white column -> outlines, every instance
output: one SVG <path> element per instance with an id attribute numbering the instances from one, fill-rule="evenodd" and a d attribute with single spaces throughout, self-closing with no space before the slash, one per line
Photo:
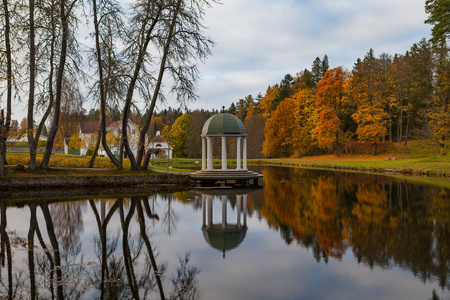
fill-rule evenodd
<path id="1" fill-rule="evenodd" d="M 226 137 L 222 137 L 221 140 L 222 138 L 222 170 L 226 170 L 227 168 L 227 150 L 226 141 Z"/>
<path id="2" fill-rule="evenodd" d="M 207 197 L 208 218 L 208 223 L 207 227 L 210 229 L 212 227 L 213 221 L 213 208 L 212 197 L 213 196 L 209 195 Z"/>
<path id="3" fill-rule="evenodd" d="M 237 195 L 237 225 L 238 228 L 241 228 L 241 209 L 242 195 Z"/>
<path id="4" fill-rule="evenodd" d="M 243 140 L 243 169 L 246 170 L 247 170 L 247 137 L 244 137 Z"/>
<path id="5" fill-rule="evenodd" d="M 226 229 L 227 217 L 227 197 L 224 195 L 221 196 L 222 202 L 222 228 L 225 229 Z"/>
<path id="6" fill-rule="evenodd" d="M 202 167 L 201 169 L 202 171 L 206 169 L 206 142 L 205 137 L 202 137 Z"/>
<path id="7" fill-rule="evenodd" d="M 240 170 L 241 170 L 241 137 L 237 137 L 237 162 L 236 160 L 237 168 L 235 169 Z"/>
<path id="8" fill-rule="evenodd" d="M 207 170 L 211 170 L 213 169 L 212 150 L 211 143 L 211 139 L 210 137 L 206 137 L 207 145 Z"/>
<path id="9" fill-rule="evenodd" d="M 202 227 L 206 227 L 206 195 L 202 195 Z"/>
<path id="10" fill-rule="evenodd" d="M 244 194 L 243 197 L 243 208 L 244 212 L 243 223 L 244 227 L 247 227 L 247 194 Z"/>

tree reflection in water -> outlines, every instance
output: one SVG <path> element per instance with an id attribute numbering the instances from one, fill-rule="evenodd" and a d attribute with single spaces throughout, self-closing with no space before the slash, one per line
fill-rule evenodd
<path id="1" fill-rule="evenodd" d="M 431 186 L 421 186 L 382 176 L 323 171 L 317 177 L 317 171 L 281 168 L 267 168 L 263 170 L 265 200 L 260 210 L 270 227 L 277 229 L 287 244 L 295 242 L 313 250 L 314 256 L 318 262 L 323 258 L 326 263 L 329 258 L 341 259 L 347 250 L 351 250 L 359 262 L 368 265 L 371 269 L 375 266 L 390 268 L 395 264 L 408 269 L 424 282 L 438 277 L 441 288 L 450 289 L 450 195 L 448 190 Z"/>
<path id="2" fill-rule="evenodd" d="M 164 300 L 167 296 L 163 288 L 168 286 L 163 281 L 171 282 L 172 290 L 168 295 L 170 299 L 195 299 L 199 297 L 197 277 L 199 273 L 197 268 L 189 265 L 189 252 L 180 258 L 177 273 L 172 276 L 165 276 L 168 262 L 158 262 L 158 256 L 149 236 L 146 220 L 159 220 L 158 214 L 151 210 L 148 197 L 138 197 L 129 199 L 120 198 L 112 201 L 104 200 L 97 201 L 93 200 L 88 201 L 97 224 L 98 235 L 94 236 L 94 250 L 98 261 L 85 262 L 80 254 L 82 246 L 80 234 L 83 230 L 82 208 L 87 204 L 82 201 L 52 204 L 44 203 L 39 205 L 43 218 L 38 218 L 37 203 L 29 204 L 30 218 L 27 239 L 13 236 L 13 244 L 7 228 L 7 204 L 1 201 L 1 249 L 2 277 L 0 277 L 0 298 L 13 299 L 78 299 L 82 298 L 107 299 L 145 299 L 158 297 Z M 21 249 L 26 250 L 27 270 L 21 269 L 22 264 L 12 256 L 16 253 L 21 256 Z M 115 233 L 109 232 L 108 227 L 114 217 L 119 219 L 120 229 Z M 133 224 L 138 225 L 139 231 L 131 230 Z M 2 275 L 6 262 L 7 278 Z M 43 226 L 47 229 L 44 233 L 40 230 Z M 171 207 L 171 214 L 177 214 Z M 35 236 L 39 242 L 37 245 Z"/>
<path id="3" fill-rule="evenodd" d="M 267 223 L 270 229 L 260 227 L 247 233 L 247 240 L 263 239 L 262 235 L 251 235 L 260 230 L 265 233 L 276 229 L 281 237 L 280 244 L 290 244 L 290 250 L 296 250 L 295 244 L 308 249 L 318 263 L 327 263 L 332 260 L 355 261 L 370 268 L 390 269 L 398 267 L 409 272 L 424 282 L 435 282 L 445 291 L 450 291 L 450 193 L 448 189 L 416 184 L 383 176 L 283 168 L 265 168 L 264 172 L 264 188 L 243 196 L 229 197 L 220 194 L 196 198 L 193 192 L 169 193 L 135 197 L 52 203 L 44 202 L 30 202 L 26 207 L 8 207 L 8 202 L 0 201 L 0 231 L 1 235 L 0 260 L 0 299 L 199 299 L 199 270 L 191 264 L 189 252 L 171 261 L 163 260 L 163 256 L 176 257 L 172 249 L 158 249 L 157 238 L 164 236 L 162 245 L 170 238 L 170 246 L 183 233 L 193 234 L 187 243 L 197 241 L 195 227 L 185 231 L 187 226 L 199 226 L 203 217 L 202 230 L 215 223 L 209 221 L 209 209 L 200 211 L 206 202 L 210 203 L 215 196 L 218 201 L 216 210 L 219 221 L 221 206 L 225 228 L 239 227 L 238 213 L 248 211 L 249 222 Z M 209 276 L 218 270 L 215 260 L 209 260 L 206 254 L 202 267 L 208 265 L 202 276 Z M 196 224 L 190 222 L 178 211 L 181 206 L 201 217 Z M 243 246 L 237 242 L 241 254 L 255 251 L 250 242 Z M 226 209 L 229 204 L 235 212 L 227 223 Z M 193 252 L 192 261 L 205 252 Z M 240 260 L 236 254 L 227 263 Z M 23 225 L 21 230 L 12 227 L 19 223 Z M 436 298 L 441 294 L 437 289 L 432 296 Z M 197 244 L 192 249 L 210 246 Z M 93 228 L 85 229 L 86 224 L 94 224 Z M 267 251 L 262 246 L 259 252 Z M 232 223 L 236 214 L 236 224 Z M 266 270 L 256 270 L 262 274 Z M 187 239 L 179 239 L 186 243 Z"/>

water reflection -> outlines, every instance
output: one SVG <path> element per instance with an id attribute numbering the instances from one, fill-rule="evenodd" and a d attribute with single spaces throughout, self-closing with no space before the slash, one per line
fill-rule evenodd
<path id="1" fill-rule="evenodd" d="M 29 203 L 30 218 L 27 238 L 16 236 L 14 231 L 7 231 L 7 207 L 5 202 L 1 202 L 1 250 L 2 276 L 6 260 L 7 277 L 0 276 L 0 298 L 13 299 L 78 299 L 82 298 L 97 299 L 147 299 L 156 295 L 161 299 L 198 299 L 197 281 L 198 269 L 189 264 L 191 254 L 187 253 L 180 257 L 176 275 L 166 275 L 167 262 L 158 260 L 158 255 L 151 241 L 151 229 L 146 222 L 160 218 L 150 207 L 149 196 L 140 197 L 94 200 L 49 204 Z M 83 220 L 80 213 L 88 204 L 97 224 L 97 231 L 94 235 L 93 245 L 96 258 L 92 261 L 85 261 L 81 252 L 80 234 L 83 230 Z M 117 231 L 110 232 L 109 227 L 114 217 L 120 225 Z M 162 281 L 171 281 L 172 289 L 167 293 Z M 24 269 L 21 259 L 26 259 L 28 270 Z M 136 224 L 139 230 L 131 229 Z M 40 231 L 45 226 L 45 232 Z M 37 215 L 40 207 L 40 216 Z M 27 252 L 26 258 L 22 255 Z"/>
<path id="2" fill-rule="evenodd" d="M 231 190 L 227 193 L 224 191 L 210 191 L 206 190 L 197 192 L 201 194 L 202 202 L 202 230 L 204 238 L 209 245 L 223 253 L 223 259 L 226 255 L 226 251 L 229 251 L 239 246 L 244 239 L 247 231 L 247 194 L 249 190 L 238 191 Z M 236 212 L 237 214 L 235 223 L 230 223 L 228 219 L 227 206 L 228 199 L 236 201 Z M 220 200 L 221 202 L 221 223 L 213 223 L 213 199 Z"/>
<path id="3" fill-rule="evenodd" d="M 446 298 L 450 293 L 450 194 L 448 189 L 422 185 L 382 176 L 282 168 L 264 168 L 264 189 L 250 191 L 234 190 L 214 192 L 208 191 L 195 191 L 106 198 L 94 198 L 77 201 L 35 202 L 29 201 L 19 207 L 0 201 L 1 264 L 0 283 L 0 299 L 200 299 L 228 299 L 232 298 L 255 299 L 286 298 L 349 298 L 412 298 Z M 386 283 L 375 277 L 365 278 L 361 269 L 388 276 L 409 275 L 409 281 L 394 283 L 386 289 Z M 328 289 L 317 288 L 325 283 Z"/>
<path id="4" fill-rule="evenodd" d="M 316 261 L 324 260 L 326 264 L 330 257 L 339 260 L 347 250 L 351 250 L 358 262 L 373 267 L 391 268 L 396 265 L 409 270 L 424 282 L 437 280 L 442 289 L 450 289 L 450 192 L 443 188 L 413 184 L 383 176 L 333 172 L 316 172 L 308 170 L 275 168 L 267 168 L 263 171 L 265 186 L 264 190 L 265 200 L 261 213 L 271 227 L 277 229 L 287 244 L 297 243 L 307 248 L 311 248 Z"/>

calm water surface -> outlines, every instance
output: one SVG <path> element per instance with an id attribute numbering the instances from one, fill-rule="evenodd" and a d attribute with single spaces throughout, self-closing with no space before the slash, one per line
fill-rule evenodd
<path id="1" fill-rule="evenodd" d="M 168 299 L 450 299 L 450 191 L 442 188 L 417 184 L 382 176 L 270 167 L 262 168 L 264 188 L 257 190 L 218 192 L 197 191 L 116 197 L 97 197 L 79 200 L 55 199 L 46 203 L 28 203 L 18 208 L 17 202 L 1 201 L 1 248 L 0 299 Z"/>

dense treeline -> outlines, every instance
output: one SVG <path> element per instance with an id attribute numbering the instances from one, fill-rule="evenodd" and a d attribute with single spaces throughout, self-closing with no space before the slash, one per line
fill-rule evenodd
<path id="1" fill-rule="evenodd" d="M 91 167 L 99 148 L 103 149 L 117 168 L 121 170 L 123 157 L 129 157 L 132 169 L 146 169 L 151 152 L 144 154 L 145 144 L 158 130 L 173 145 L 175 157 L 200 157 L 200 133 L 204 122 L 217 111 L 188 111 L 187 103 L 196 98 L 194 85 L 198 77 L 197 60 L 204 60 L 210 52 L 211 40 L 202 34 L 202 16 L 210 1 L 161 0 L 157 1 L 136 0 L 130 11 L 125 12 L 119 3 L 112 0 L 97 2 L 93 0 L 90 6 L 84 6 L 77 0 L 55 0 L 19 2 L 3 0 L 0 20 L 1 48 L 0 65 L 3 79 L 0 92 L 6 108 L 1 121 L 2 134 L 0 139 L 1 171 L 6 160 L 6 138 L 15 131 L 27 135 L 30 152 L 30 170 L 37 169 L 36 150 L 41 133 L 47 133 L 46 151 L 40 167 L 46 169 L 54 145 L 61 145 L 65 138 L 71 138 L 76 132 L 80 121 L 101 121 L 97 141 L 92 147 Z M 328 57 L 315 58 L 310 69 L 305 68 L 294 76 L 287 74 L 279 83 L 270 85 L 264 94 L 249 95 L 231 104 L 226 111 L 236 115 L 245 123 L 248 133 L 248 153 L 250 158 L 269 157 L 289 157 L 334 152 L 339 156 L 344 146 L 353 141 L 372 143 L 375 155 L 380 142 L 403 143 L 406 147 L 410 137 L 427 137 L 439 144 L 443 155 L 450 132 L 450 56 L 448 44 L 450 30 L 448 15 L 450 8 L 445 1 L 427 0 L 424 7 L 429 16 L 425 22 L 433 25 L 432 38 L 415 43 L 406 53 L 391 55 L 383 52 L 377 57 L 371 48 L 363 58 L 357 60 L 350 71 L 342 67 L 330 68 Z M 86 11 L 92 26 L 92 48 L 83 56 L 76 35 L 82 9 Z M 109 149 L 106 123 L 121 120 L 120 157 L 115 157 Z M 171 77 L 171 92 L 175 93 L 183 109 L 162 109 L 156 104 L 168 94 L 163 88 L 165 72 Z M 13 97 L 19 99 L 27 94 L 27 118 L 20 122 L 11 119 Z M 81 108 L 86 97 L 80 91 L 82 85 L 88 87 L 90 99 L 98 103 L 98 107 L 87 113 Z M 131 122 L 135 123 L 140 132 L 136 140 L 128 136 L 127 125 Z M 131 143 L 136 143 L 138 151 L 135 155 L 131 149 Z M 228 144 L 231 154 L 236 146 L 232 140 Z"/>
<path id="2" fill-rule="evenodd" d="M 406 147 L 410 137 L 429 138 L 441 146 L 441 154 L 445 154 L 445 145 L 450 133 L 450 52 L 447 46 L 436 46 L 424 39 L 414 45 L 404 54 L 391 55 L 384 53 L 376 57 L 371 48 L 363 58 L 356 61 L 351 72 L 339 67 L 330 69 L 327 55 L 314 60 L 311 70 L 305 69 L 293 77 L 289 73 L 277 84 L 269 86 L 264 96 L 260 94 L 255 97 L 249 95 L 233 104 L 226 111 L 239 117 L 246 125 L 249 135 L 249 144 L 252 148 L 249 157 L 256 158 L 262 155 L 266 157 L 287 157 L 309 155 L 334 151 L 339 156 L 343 147 L 353 141 L 369 143 L 373 145 L 373 154 L 377 154 L 379 142 L 401 143 Z M 199 135 L 200 131 L 192 131 L 186 125 L 182 126 L 185 131 L 183 136 L 176 120 L 177 132 L 174 136 L 178 143 L 193 135 Z M 189 158 L 193 153 L 180 151 L 178 155 Z M 182 116 L 186 123 L 192 116 L 188 113 Z M 192 120 L 201 120 L 195 116 Z"/>
<path id="3" fill-rule="evenodd" d="M 450 132 L 450 92 L 449 77 L 450 64 L 449 47 L 434 47 L 427 40 L 422 40 L 403 55 L 396 54 L 392 56 L 383 52 L 378 58 L 370 49 L 363 59 L 358 59 L 350 73 L 341 67 L 330 69 L 319 69 L 320 73 L 315 72 L 316 60 L 311 71 L 306 69 L 298 74 L 290 85 L 287 93 L 282 92 L 283 84 L 270 86 L 259 104 L 261 114 L 267 118 L 263 148 L 264 155 L 270 157 L 306 155 L 325 150 L 334 151 L 339 156 L 341 148 L 351 140 L 373 143 L 375 156 L 378 143 L 384 141 L 403 143 L 407 146 L 408 138 L 414 137 L 430 137 L 441 146 L 441 153 L 445 155 L 445 144 Z"/>

